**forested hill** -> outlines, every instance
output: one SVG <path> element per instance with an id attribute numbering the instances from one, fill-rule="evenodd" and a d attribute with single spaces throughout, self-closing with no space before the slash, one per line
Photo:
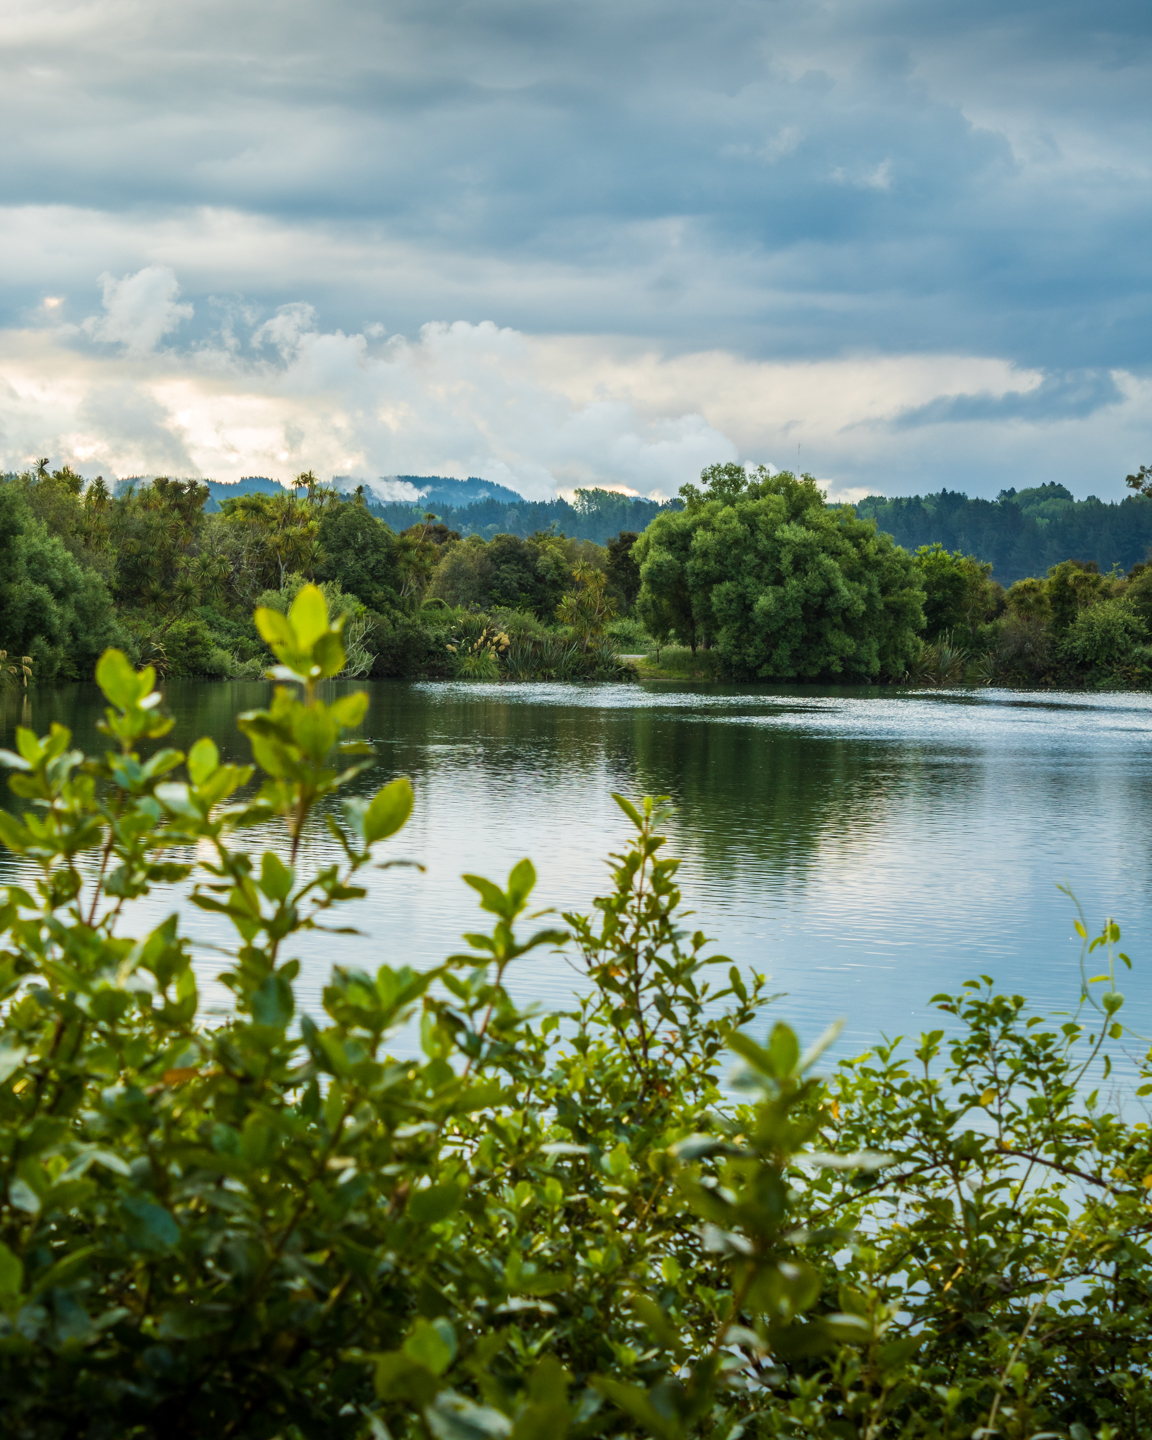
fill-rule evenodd
<path id="1" fill-rule="evenodd" d="M 658 501 L 596 488 L 576 490 L 572 503 L 561 498 L 536 502 L 519 499 L 512 503 L 494 497 L 467 505 L 456 506 L 436 502 L 429 497 L 415 504 L 369 502 L 369 509 L 397 532 L 405 530 L 431 509 L 447 527 L 465 537 L 476 534 L 487 540 L 500 533 L 524 537 L 553 528 L 571 538 L 603 544 L 621 532 L 642 532 L 661 511 L 682 509 L 681 500 Z"/>
<path id="2" fill-rule="evenodd" d="M 900 498 L 868 497 L 855 507 L 860 516 L 876 518 L 877 526 L 909 550 L 935 542 L 992 563 L 994 577 L 1006 586 L 1026 576 L 1044 577 L 1050 567 L 1070 558 L 1097 564 L 1103 573 L 1118 565 L 1125 570 L 1146 559 L 1152 543 L 1152 499 L 1139 495 L 1106 504 L 1093 496 L 1078 502 L 1063 485 L 1054 482 L 1021 491 L 1004 490 L 994 502 L 944 490 L 937 494 Z"/>

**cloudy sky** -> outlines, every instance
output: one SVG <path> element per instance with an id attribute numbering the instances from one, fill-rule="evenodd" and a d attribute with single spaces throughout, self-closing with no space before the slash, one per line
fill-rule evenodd
<path id="1" fill-rule="evenodd" d="M 535 497 L 590 482 L 668 493 L 712 460 L 738 459 L 812 470 L 837 494 L 959 488 L 978 495 L 1057 478 L 1079 495 L 1122 496 L 1124 474 L 1152 458 L 1152 10 L 1140 0 L 524 0 L 86 0 L 6 0 L 0 165 L 0 464 L 9 469 L 41 454 L 102 474 L 422 474 L 487 475 Z"/>

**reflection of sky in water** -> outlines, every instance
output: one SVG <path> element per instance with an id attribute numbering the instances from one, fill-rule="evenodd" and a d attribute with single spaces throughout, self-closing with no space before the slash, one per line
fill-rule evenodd
<path id="1" fill-rule="evenodd" d="M 417 811 L 388 854 L 420 860 L 426 871 L 373 872 L 356 921 L 365 937 L 304 936 L 302 999 L 314 1006 L 330 963 L 429 965 L 460 946 L 459 935 L 481 918 L 461 871 L 501 876 L 525 853 L 537 864 L 541 905 L 586 907 L 605 879 L 603 857 L 628 831 L 608 792 L 671 794 L 677 805 L 671 844 L 685 859 L 682 882 L 700 922 L 736 962 L 766 971 L 787 997 L 779 1008 L 809 1038 L 836 1014 L 848 1017 L 841 1051 L 861 1048 L 882 1029 L 892 1035 L 928 1025 L 928 997 L 983 972 L 1045 1006 L 1074 1005 L 1078 981 L 1071 906 L 1054 886 L 1070 880 L 1094 925 L 1114 912 L 1137 970 L 1127 981 L 1129 1020 L 1152 1033 L 1148 804 L 1152 787 L 1152 699 L 1147 696 L 1023 695 L 1015 692 L 911 693 L 871 690 L 829 691 L 375 684 L 367 728 L 382 763 L 363 788 L 399 772 L 413 776 Z M 183 745 L 205 727 L 227 743 L 234 711 L 259 699 L 260 687 L 173 685 L 167 698 L 181 722 L 172 740 Z M 555 956 L 526 960 L 514 981 L 520 995 L 563 1006 L 575 984 L 571 967 Z M 32 698 L 33 724 L 71 713 L 80 744 L 94 747 L 92 694 L 77 687 Z M 193 912 L 188 923 L 201 944 L 226 938 L 214 918 Z M 319 864 L 335 858 L 330 836 L 317 828 L 306 851 Z M 156 919 L 167 907 L 155 896 L 147 908 Z"/>

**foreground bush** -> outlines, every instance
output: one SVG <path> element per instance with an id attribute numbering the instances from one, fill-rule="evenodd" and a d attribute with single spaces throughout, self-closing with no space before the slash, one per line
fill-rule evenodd
<path id="1" fill-rule="evenodd" d="M 1086 1019 L 1050 1024 L 981 982 L 938 1002 L 951 1018 L 906 1056 L 887 1044 L 822 1081 L 786 1025 L 751 1039 L 767 999 L 761 977 L 744 977 L 688 930 L 655 802 L 619 802 L 635 831 L 592 915 L 528 915 L 535 873 L 523 860 L 502 887 L 468 875 L 490 925 L 435 970 L 334 968 L 319 1017 L 295 1013 L 293 935 L 331 924 L 363 892 L 359 874 L 406 821 L 413 799 L 406 780 L 334 806 L 364 762 L 343 736 L 364 718 L 364 695 L 323 701 L 317 686 L 345 665 L 340 629 L 310 586 L 286 615 L 260 610 L 257 623 L 280 661 L 269 708 L 241 715 L 255 767 L 222 766 L 211 739 L 183 754 L 154 746 L 168 730 L 151 684 L 114 651 L 99 661 L 110 752 L 84 761 L 60 726 L 42 740 L 21 729 L 11 786 L 31 806 L 21 822 L 0 811 L 0 837 L 31 878 L 0 893 L 0 1165 L 0 1432 L 9 1437 L 427 1437 L 431 1440 L 544 1440 L 601 1435 L 700 1436 L 1144 1436 L 1152 1419 L 1147 1390 L 1152 1158 L 1148 1131 L 1080 1093 L 1121 1031 L 1110 923 L 1084 985 Z M 236 940 L 223 975 L 236 1007 L 222 1024 L 201 1017 L 189 945 L 173 915 L 145 936 L 132 934 L 133 902 L 158 883 L 187 882 L 197 905 L 230 921 Z M 510 968 L 541 949 L 569 945 L 582 960 L 588 990 L 568 1016 L 533 1017 L 503 987 Z M 309 874 L 297 861 L 314 812 L 339 840 L 341 862 Z M 392 1058 L 387 1034 L 418 1010 L 422 1058 Z M 241 847 L 246 826 L 279 821 L 283 843 L 259 856 Z M 745 1104 L 720 1089 L 726 1051 L 741 1057 Z M 711 990 L 705 977 L 720 963 L 727 983 Z"/>

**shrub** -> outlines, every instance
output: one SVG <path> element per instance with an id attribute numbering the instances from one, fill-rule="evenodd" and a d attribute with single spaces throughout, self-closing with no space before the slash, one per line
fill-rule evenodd
<path id="1" fill-rule="evenodd" d="M 296 1014 L 294 936 L 332 921 L 363 892 L 360 876 L 413 807 L 405 779 L 335 804 L 363 763 L 346 737 L 364 718 L 364 694 L 322 699 L 321 682 L 345 666 L 339 630 L 310 586 L 287 614 L 257 612 L 282 678 L 267 707 L 239 717 L 255 766 L 223 765 L 208 738 L 184 754 L 156 746 L 170 729 L 151 684 L 114 651 L 99 661 L 110 752 L 85 763 L 60 725 L 41 738 L 19 729 L 11 788 L 34 809 L 22 822 L 0 810 L 0 839 L 39 880 L 0 890 L 0 1424 L 12 1440 L 274 1440 L 563 1440 L 597 1436 L 708 1437 L 1062 1437 L 1137 1440 L 1152 1426 L 1149 1215 L 1150 1131 L 1081 1094 L 1086 1075 L 1109 1074 L 1108 1043 L 1123 1040 L 1114 922 L 1082 950 L 1081 1007 L 1053 1024 L 981 981 L 934 1000 L 948 1019 L 909 1052 L 887 1042 L 821 1080 L 814 1070 L 836 1027 L 806 1052 L 784 1023 L 753 1039 L 767 995 L 688 928 L 657 802 L 617 800 L 633 831 L 590 915 L 528 916 L 535 871 L 521 860 L 504 885 L 466 875 L 492 927 L 434 969 L 334 967 L 319 1014 Z M 175 914 L 134 935 L 135 903 L 164 881 L 190 885 L 193 902 L 234 928 L 223 978 L 236 1000 L 230 1016 L 202 1018 L 189 942 Z M 521 1011 L 505 987 L 511 966 L 557 946 L 574 950 L 588 986 L 565 1017 Z M 419 1009 L 422 1056 L 393 1058 L 388 1033 Z M 314 871 L 303 840 L 319 809 L 336 845 Z M 242 846 L 255 823 L 279 833 L 262 855 Z M 735 1096 L 719 1086 L 727 1050 L 742 1060 Z"/>
<path id="2" fill-rule="evenodd" d="M 911 663 L 905 678 L 910 684 L 937 687 L 954 687 L 962 684 L 972 656 L 968 650 L 956 645 L 952 635 L 947 633 L 939 636 L 934 644 L 923 643 L 920 654 Z"/>
<path id="3" fill-rule="evenodd" d="M 640 619 L 633 617 L 622 617 L 611 621 L 605 628 L 606 635 L 617 644 L 621 651 L 629 653 L 645 653 L 653 642 Z"/>
<path id="4" fill-rule="evenodd" d="M 167 673 L 174 676 L 192 677 L 213 675 L 219 676 L 220 672 L 216 667 L 219 663 L 220 647 L 214 645 L 206 625 L 199 618 L 184 618 L 172 622 L 159 636 L 165 654 Z"/>
<path id="5" fill-rule="evenodd" d="M 1067 627 L 1059 646 L 1060 658 L 1073 667 L 1095 673 L 1112 674 L 1143 657 L 1148 638 L 1148 629 L 1143 619 L 1130 602 L 1123 598 L 1099 601 L 1080 611 Z"/>
<path id="6" fill-rule="evenodd" d="M 374 616 L 372 629 L 366 640 L 366 645 L 376 657 L 370 672 L 372 678 L 396 678 L 405 679 L 428 675 L 439 677 L 446 675 L 449 669 L 444 632 L 441 628 L 433 628 L 419 619 L 396 616 Z"/>

